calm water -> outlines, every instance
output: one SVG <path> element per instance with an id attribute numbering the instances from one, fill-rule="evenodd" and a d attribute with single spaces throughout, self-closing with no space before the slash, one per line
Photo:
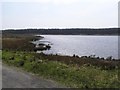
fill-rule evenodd
<path id="1" fill-rule="evenodd" d="M 87 55 L 87 56 L 95 54 L 97 56 L 104 57 L 113 56 L 114 58 L 118 58 L 118 36 L 92 36 L 76 35 L 40 35 L 44 37 L 41 41 L 50 41 L 52 44 L 51 50 L 43 51 L 44 53 L 49 54 L 53 54 L 68 55 L 72 56 L 74 54 L 81 56 L 83 56 Z"/>

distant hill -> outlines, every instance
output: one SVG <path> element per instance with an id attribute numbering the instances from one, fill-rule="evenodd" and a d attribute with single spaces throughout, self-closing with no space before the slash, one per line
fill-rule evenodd
<path id="1" fill-rule="evenodd" d="M 75 28 L 72 28 L 68 29 L 13 29 L 3 30 L 2 32 L 3 34 L 7 33 L 12 34 L 37 34 L 52 35 L 118 35 L 118 32 L 120 28 L 112 28 L 98 29 L 87 29 Z"/>

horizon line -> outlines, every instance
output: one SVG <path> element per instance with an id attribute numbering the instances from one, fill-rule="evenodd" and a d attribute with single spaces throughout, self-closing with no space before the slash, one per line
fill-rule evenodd
<path id="1" fill-rule="evenodd" d="M 99 28 L 79 28 L 75 27 L 77 28 L 73 27 L 74 28 L 70 27 L 72 28 L 12 28 L 0 29 L 3 30 L 18 30 L 31 29 L 114 29 L 112 28 L 116 29 L 114 28 L 120 28 L 120 27 L 111 27 Z"/>

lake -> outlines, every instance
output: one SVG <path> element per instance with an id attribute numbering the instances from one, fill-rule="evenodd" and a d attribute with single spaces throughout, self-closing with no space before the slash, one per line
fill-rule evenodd
<path id="1" fill-rule="evenodd" d="M 87 35 L 40 35 L 44 37 L 41 41 L 40 39 L 39 42 L 42 41 L 47 41 L 51 42 L 52 46 L 51 44 L 51 48 L 50 50 L 42 51 L 43 52 L 47 54 L 53 54 L 66 55 L 73 56 L 73 54 L 81 56 L 86 56 L 95 55 L 101 57 L 105 57 L 105 58 L 109 56 L 113 56 L 113 58 L 117 59 L 118 57 L 118 36 L 97 36 L 93 35 L 95 36 Z M 42 52 L 40 51 L 39 51 L 37 52 Z"/>

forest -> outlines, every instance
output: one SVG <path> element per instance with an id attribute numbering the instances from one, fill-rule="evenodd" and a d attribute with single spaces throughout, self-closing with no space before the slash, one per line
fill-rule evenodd
<path id="1" fill-rule="evenodd" d="M 59 29 L 33 29 L 27 28 L 29 29 L 10 29 L 2 30 L 2 34 L 8 33 L 7 34 L 9 33 L 10 35 L 10 33 L 15 34 L 42 34 L 47 35 L 45 34 L 54 35 L 118 35 L 119 33 L 119 28 L 107 28 L 97 29 L 93 29 L 85 28 L 87 29 L 83 28 L 73 28 Z"/>

